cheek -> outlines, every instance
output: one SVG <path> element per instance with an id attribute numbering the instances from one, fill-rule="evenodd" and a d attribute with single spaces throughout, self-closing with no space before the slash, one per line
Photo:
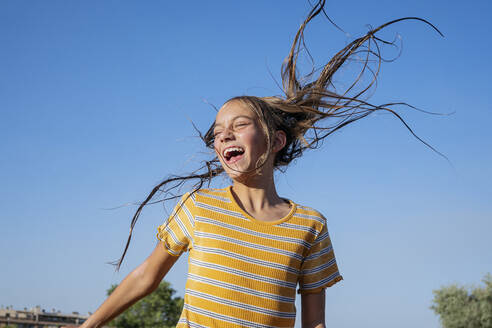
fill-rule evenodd
<path id="1" fill-rule="evenodd" d="M 267 148 L 267 139 L 262 130 L 259 130 L 251 136 L 251 141 L 250 141 L 253 146 L 253 150 L 256 152 L 261 154 L 265 152 Z"/>
<path id="2" fill-rule="evenodd" d="M 255 154 L 259 152 L 264 148 L 263 145 L 263 140 L 262 136 L 258 132 L 258 131 L 252 129 L 241 134 L 240 138 L 245 145 L 249 148 L 249 152 L 253 154 Z"/>
<path id="3" fill-rule="evenodd" d="M 219 149 L 219 141 L 216 140 L 218 139 L 214 139 L 213 145 L 212 145 L 216 154 L 217 156 L 218 154 L 217 149 Z"/>
<path id="4" fill-rule="evenodd" d="M 217 152 L 218 147 L 217 142 L 214 141 L 214 142 L 213 146 L 215 155 L 219 160 L 220 161 L 222 162 L 222 155 L 221 157 L 218 151 Z"/>

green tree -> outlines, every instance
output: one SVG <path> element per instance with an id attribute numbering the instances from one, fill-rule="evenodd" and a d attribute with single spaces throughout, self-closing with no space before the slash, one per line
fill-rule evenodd
<path id="1" fill-rule="evenodd" d="M 487 273 L 483 280 L 485 287 L 466 288 L 462 286 L 456 285 L 445 286 L 440 289 L 433 291 L 434 297 L 432 306 L 430 307 L 440 318 L 441 323 L 444 328 L 492 328 L 492 275 Z"/>
<path id="2" fill-rule="evenodd" d="M 168 282 L 163 281 L 154 292 L 150 294 L 136 303 L 107 325 L 119 328 L 173 328 L 177 324 L 183 307 L 184 301 L 181 297 L 173 297 L 175 290 L 171 288 Z M 112 285 L 107 292 L 108 296 L 114 291 L 117 285 Z"/>

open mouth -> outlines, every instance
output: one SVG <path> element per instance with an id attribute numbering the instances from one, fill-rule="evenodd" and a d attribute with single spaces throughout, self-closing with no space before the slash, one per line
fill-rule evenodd
<path id="1" fill-rule="evenodd" d="M 240 159 L 241 159 L 244 153 L 244 149 L 240 147 L 235 146 L 227 148 L 223 152 L 223 157 L 227 163 L 232 163 L 236 162 Z"/>

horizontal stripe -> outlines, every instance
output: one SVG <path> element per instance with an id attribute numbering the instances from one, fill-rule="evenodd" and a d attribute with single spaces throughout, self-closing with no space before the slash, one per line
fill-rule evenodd
<path id="1" fill-rule="evenodd" d="M 179 246 L 186 246 L 186 244 L 182 243 L 179 239 L 175 234 L 173 230 L 168 226 L 166 226 L 164 230 L 168 233 L 175 244 Z"/>
<path id="2" fill-rule="evenodd" d="M 304 240 L 295 238 L 280 236 L 272 234 L 263 233 L 227 223 L 209 218 L 201 216 L 196 216 L 195 218 L 198 222 L 211 224 L 243 233 L 257 237 L 273 240 L 286 242 L 304 246 L 305 247 L 310 248 L 311 245 Z"/>
<path id="3" fill-rule="evenodd" d="M 322 242 L 323 241 L 327 238 L 329 238 L 329 235 L 327 230 L 323 230 L 325 231 L 323 232 L 319 235 L 317 237 L 313 245 L 315 245 Z"/>
<path id="4" fill-rule="evenodd" d="M 207 193 L 199 191 L 195 194 L 202 196 L 211 198 L 222 201 L 223 202 L 227 203 L 231 203 L 231 200 L 228 198 L 220 196 Z"/>
<path id="5" fill-rule="evenodd" d="M 295 312 L 285 312 L 275 311 L 245 303 L 232 300 L 204 293 L 194 290 L 188 288 L 186 291 L 187 294 L 193 296 L 200 298 L 220 304 L 238 308 L 242 310 L 245 310 L 262 314 L 272 316 L 279 318 L 295 318 L 296 315 Z"/>
<path id="6" fill-rule="evenodd" d="M 222 288 L 240 292 L 250 295 L 252 295 L 267 299 L 288 303 L 293 303 L 295 300 L 295 296 L 294 298 L 258 291 L 254 289 L 248 288 L 233 284 L 226 283 L 218 280 L 203 277 L 193 274 L 188 274 L 188 279 L 215 286 L 218 286 Z"/>
<path id="7" fill-rule="evenodd" d="M 198 307 L 187 304 L 185 304 L 184 309 L 197 314 L 205 316 L 210 318 L 228 322 L 250 328 L 276 328 L 275 326 L 271 326 L 253 322 L 225 315 L 214 312 L 209 310 L 205 310 Z"/>
<path id="8" fill-rule="evenodd" d="M 337 277 L 341 275 L 339 273 L 338 271 L 331 275 L 319 281 L 312 283 L 305 284 L 300 288 L 305 289 L 314 289 L 319 288 L 330 282 Z"/>
<path id="9" fill-rule="evenodd" d="M 193 238 L 191 234 L 188 230 L 188 229 L 185 224 L 184 224 L 179 216 L 175 216 L 175 218 L 174 219 L 180 228 L 183 234 L 185 235 L 189 242 L 193 240 Z"/>
<path id="10" fill-rule="evenodd" d="M 294 289 L 296 288 L 296 282 L 290 282 L 273 278 L 236 269 L 231 268 L 218 264 L 200 261 L 190 257 L 189 260 L 190 264 L 215 270 L 229 273 L 238 276 L 245 278 L 256 280 L 278 286 Z"/>
<path id="11" fill-rule="evenodd" d="M 313 260 L 318 258 L 328 253 L 333 249 L 331 245 L 330 243 L 330 245 L 322 249 L 318 252 L 312 254 L 305 258 L 305 261 Z"/>
<path id="12" fill-rule="evenodd" d="M 279 264 L 274 262 L 266 261 L 251 257 L 243 255 L 239 253 L 234 252 L 225 250 L 224 249 L 211 247 L 195 246 L 195 250 L 205 253 L 225 256 L 231 259 L 238 260 L 248 263 L 266 267 L 269 268 L 289 272 L 296 275 L 299 274 L 299 270 L 286 265 Z"/>
<path id="13" fill-rule="evenodd" d="M 218 248 L 206 247 L 195 245 L 194 249 L 201 252 L 220 255 L 245 262 L 262 266 L 269 268 L 276 269 L 283 271 L 289 272 L 298 275 L 300 270 L 291 267 L 273 262 L 265 261 L 239 254 L 239 253 L 228 251 Z"/>
<path id="14" fill-rule="evenodd" d="M 314 208 L 304 205 L 300 205 L 299 208 L 305 211 L 318 213 Z"/>
<path id="15" fill-rule="evenodd" d="M 186 215 L 192 227 L 195 227 L 194 217 L 186 205 L 183 205 L 182 208 Z"/>
<path id="16" fill-rule="evenodd" d="M 284 228 L 295 230 L 303 231 L 308 232 L 314 235 L 317 235 L 318 233 L 319 232 L 315 229 L 309 226 L 300 225 L 284 222 L 280 224 L 277 226 Z"/>
<path id="17" fill-rule="evenodd" d="M 200 208 L 206 209 L 214 212 L 228 215 L 234 217 L 239 218 L 244 220 L 248 220 L 242 213 L 225 209 L 220 207 L 200 202 L 197 202 L 196 206 Z"/>
<path id="18" fill-rule="evenodd" d="M 331 266 L 336 263 L 335 257 L 329 261 L 319 266 L 309 269 L 302 270 L 301 273 L 303 275 L 313 274 L 321 271 Z"/>
<path id="19" fill-rule="evenodd" d="M 194 322 L 189 321 L 187 318 L 180 318 L 178 322 L 178 324 L 184 324 L 189 327 L 194 328 L 208 328 L 208 327 L 198 324 Z"/>
<path id="20" fill-rule="evenodd" d="M 307 219 L 314 220 L 320 223 L 325 224 L 325 220 L 321 217 L 313 215 L 303 214 L 300 213 L 296 213 L 292 216 Z"/>
<path id="21" fill-rule="evenodd" d="M 175 256 L 178 256 L 182 253 L 179 251 L 174 251 L 166 241 L 163 241 L 167 251 L 171 253 L 171 254 Z"/>
<path id="22" fill-rule="evenodd" d="M 200 189 L 201 191 L 205 192 L 209 192 L 224 193 L 228 193 L 227 188 L 203 188 L 205 189 Z"/>
<path id="23" fill-rule="evenodd" d="M 285 250 L 252 243 L 238 239 L 211 233 L 197 231 L 194 235 L 198 237 L 224 241 L 234 244 L 240 245 L 245 247 L 252 248 L 256 250 L 262 250 L 271 253 L 285 255 L 285 256 L 295 258 L 302 262 L 303 256 L 299 254 Z"/>

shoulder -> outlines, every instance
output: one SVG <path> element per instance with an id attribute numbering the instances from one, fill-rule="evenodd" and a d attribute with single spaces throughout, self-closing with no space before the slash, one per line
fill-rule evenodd
<path id="1" fill-rule="evenodd" d="M 311 207 L 303 205 L 297 204 L 297 209 L 296 214 L 307 219 L 315 221 L 322 225 L 326 225 L 326 219 L 324 215 L 319 211 Z"/>
<path id="2" fill-rule="evenodd" d="M 303 224 L 308 226 L 315 231 L 315 235 L 318 235 L 322 230 L 326 229 L 327 224 L 327 220 L 323 214 L 319 211 L 311 207 L 304 205 L 296 204 L 296 211 L 294 215 L 295 219 Z"/>
<path id="3" fill-rule="evenodd" d="M 203 188 L 205 189 L 200 189 L 192 191 L 188 193 L 195 204 L 200 203 L 211 204 L 209 205 L 220 203 L 229 203 L 231 202 L 227 188 L 218 189 L 216 188 Z"/>

